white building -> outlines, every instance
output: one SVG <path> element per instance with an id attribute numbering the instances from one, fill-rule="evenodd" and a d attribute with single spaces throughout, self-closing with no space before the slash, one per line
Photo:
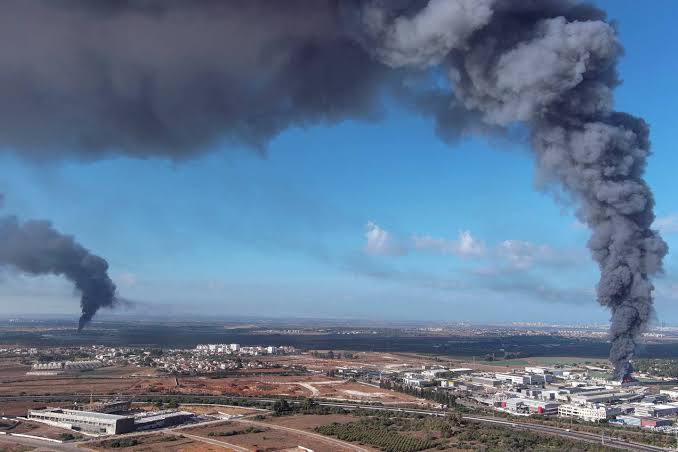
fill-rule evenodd
<path id="1" fill-rule="evenodd" d="M 428 386 L 432 384 L 432 380 L 423 376 L 422 374 L 412 373 L 406 373 L 403 381 L 406 386 L 415 387 L 421 387 Z"/>
<path id="2" fill-rule="evenodd" d="M 76 429 L 94 433 L 117 434 L 128 432 L 134 430 L 134 419 L 129 416 L 125 416 L 103 413 L 72 410 L 55 408 L 50 408 L 42 410 L 30 410 L 27 417 L 29 419 L 70 429 Z"/>
<path id="3" fill-rule="evenodd" d="M 482 376 L 472 376 L 471 378 L 471 382 L 484 386 L 491 387 L 497 387 L 501 385 L 501 380 L 494 378 Z"/>
<path id="4" fill-rule="evenodd" d="M 660 390 L 660 394 L 664 394 L 669 396 L 672 400 L 678 400 L 678 387 L 675 387 L 669 390 Z"/>
<path id="5" fill-rule="evenodd" d="M 467 375 L 470 374 L 474 372 L 474 370 L 470 368 L 452 368 L 448 370 L 453 376 Z"/>
<path id="6" fill-rule="evenodd" d="M 627 395 L 626 394 L 609 391 L 592 391 L 588 392 L 573 394 L 570 396 L 570 400 L 573 404 L 580 405 L 587 405 L 610 402 L 618 400 L 623 396 Z"/>
<path id="7" fill-rule="evenodd" d="M 558 415 L 564 417 L 575 417 L 586 421 L 595 422 L 606 419 L 621 412 L 618 407 L 610 407 L 600 404 L 582 405 L 564 404 L 558 407 Z"/>
<path id="8" fill-rule="evenodd" d="M 428 378 L 434 378 L 441 374 L 447 373 L 449 371 L 446 369 L 430 369 L 422 372 L 422 375 Z"/>
<path id="9" fill-rule="evenodd" d="M 647 417 L 658 417 L 675 416 L 678 412 L 678 406 L 665 404 L 639 403 L 634 406 L 634 413 L 636 416 Z"/>
<path id="10" fill-rule="evenodd" d="M 501 380 L 510 381 L 514 384 L 528 384 L 533 385 L 538 384 L 542 384 L 545 382 L 544 375 L 536 374 L 510 374 L 496 373 L 494 378 Z"/>
<path id="11" fill-rule="evenodd" d="M 551 372 L 551 369 L 546 367 L 536 366 L 531 367 L 527 366 L 529 367 L 525 367 L 525 372 L 535 374 L 539 374 L 543 375 Z"/>

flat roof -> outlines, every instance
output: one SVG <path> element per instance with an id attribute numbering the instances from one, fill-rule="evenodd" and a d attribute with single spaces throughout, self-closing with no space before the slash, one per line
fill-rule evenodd
<path id="1" fill-rule="evenodd" d="M 138 416 L 135 416 L 135 423 L 146 423 L 155 422 L 161 420 L 169 419 L 174 417 L 187 416 L 194 416 L 195 414 L 191 412 L 183 411 L 175 411 L 173 412 L 158 412 L 150 414 L 146 414 Z"/>
<path id="2" fill-rule="evenodd" d="M 86 411 L 73 410 L 69 409 L 53 408 L 48 408 L 41 410 L 30 410 L 28 414 L 61 414 L 69 416 L 87 418 L 96 418 L 104 420 L 116 420 L 130 418 L 130 416 L 125 416 L 105 413 Z"/>

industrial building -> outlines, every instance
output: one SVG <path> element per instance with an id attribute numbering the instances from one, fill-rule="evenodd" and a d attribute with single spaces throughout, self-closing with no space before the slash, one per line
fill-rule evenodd
<path id="1" fill-rule="evenodd" d="M 513 413 L 522 414 L 540 414 L 549 415 L 558 413 L 559 404 L 545 401 L 522 398 L 510 398 L 504 401 L 501 401 L 501 407 Z"/>
<path id="2" fill-rule="evenodd" d="M 612 416 L 620 413 L 621 410 L 617 407 L 611 407 L 600 404 L 579 405 L 569 404 L 563 404 L 559 406 L 557 411 L 559 416 L 568 417 L 575 417 L 586 421 L 595 422 L 607 419 Z"/>
<path id="3" fill-rule="evenodd" d="M 641 403 L 634 406 L 634 413 L 636 416 L 647 417 L 654 417 L 675 416 L 678 412 L 678 406 L 673 405 L 645 403 Z"/>
<path id="4" fill-rule="evenodd" d="M 514 384 L 539 385 L 545 383 L 545 379 L 543 374 L 532 374 L 528 373 L 522 374 L 510 374 L 496 373 L 494 378 L 501 380 L 510 381 Z"/>
<path id="5" fill-rule="evenodd" d="M 618 415 L 615 420 L 610 422 L 623 425 L 630 426 L 648 428 L 652 429 L 658 427 L 670 426 L 674 423 L 669 419 L 664 419 L 653 417 L 645 417 L 625 415 Z"/>
<path id="6" fill-rule="evenodd" d="M 195 417 L 195 414 L 190 412 L 166 410 L 166 411 L 143 413 L 135 415 L 134 420 L 135 430 L 145 430 L 155 428 L 162 428 L 183 423 Z"/>
<path id="7" fill-rule="evenodd" d="M 34 363 L 31 368 L 32 369 L 25 374 L 29 375 L 34 375 L 53 376 L 68 372 L 74 372 L 91 370 L 103 367 L 103 362 L 96 360 L 89 360 L 85 361 L 70 361 L 60 362 L 60 361 L 41 363 Z"/>
<path id="8" fill-rule="evenodd" d="M 635 399 L 638 400 L 643 396 L 633 393 L 627 393 L 611 391 L 591 391 L 587 392 L 574 394 L 570 396 L 570 400 L 573 404 L 584 405 L 603 403 L 616 402 L 620 401 L 629 402 Z"/>
<path id="9" fill-rule="evenodd" d="M 134 430 L 134 418 L 130 416 L 124 416 L 105 413 L 91 412 L 57 408 L 48 408 L 43 410 L 30 410 L 28 413 L 28 419 L 42 422 L 70 429 L 93 433 L 104 434 L 115 434 L 126 433 Z"/>
<path id="10" fill-rule="evenodd" d="M 660 390 L 660 394 L 662 394 L 666 395 L 671 398 L 670 399 L 674 400 L 678 400 L 678 387 L 674 387 L 674 388 L 666 390 L 664 389 Z"/>
<path id="11" fill-rule="evenodd" d="M 479 376 L 472 376 L 471 381 L 479 385 L 491 387 L 497 387 L 501 386 L 502 381 L 498 379 L 489 377 Z"/>
<path id="12" fill-rule="evenodd" d="M 131 402 L 128 400 L 111 400 L 91 402 L 78 408 L 84 411 L 88 411 L 102 413 L 116 413 L 125 412 L 130 410 Z"/>

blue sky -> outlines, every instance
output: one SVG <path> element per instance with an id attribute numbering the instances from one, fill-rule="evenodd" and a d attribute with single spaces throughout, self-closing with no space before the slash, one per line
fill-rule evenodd
<path id="1" fill-rule="evenodd" d="M 534 188 L 534 164 L 528 149 L 474 138 L 449 146 L 438 139 L 429 120 L 388 104 L 381 122 L 345 122 L 337 125 L 288 130 L 271 142 L 265 156 L 242 149 L 222 148 L 188 162 L 118 158 L 95 162 L 69 162 L 41 167 L 5 155 L 0 160 L 0 191 L 6 194 L 5 211 L 26 218 L 47 218 L 96 253 L 107 258 L 121 295 L 135 301 L 139 312 L 354 318 L 395 320 L 494 321 L 527 320 L 604 321 L 609 315 L 595 303 L 593 290 L 598 274 L 584 246 L 589 233 L 574 220 L 571 210 Z M 678 103 L 678 92 L 675 88 L 678 7 L 669 0 L 655 0 L 650 8 L 640 8 L 633 0 L 598 2 L 617 21 L 626 53 L 619 68 L 624 84 L 617 90 L 616 107 L 648 119 L 654 152 L 646 176 L 655 191 L 658 217 L 670 248 L 678 247 L 678 208 L 674 172 L 678 165 L 673 136 L 678 116 L 672 107 Z M 57 278 L 31 278 L 5 271 L 0 288 L 0 313 L 78 313 L 78 303 L 68 283 Z M 678 324 L 678 261 L 672 252 L 666 259 L 666 275 L 658 279 L 656 301 L 659 320 Z"/>

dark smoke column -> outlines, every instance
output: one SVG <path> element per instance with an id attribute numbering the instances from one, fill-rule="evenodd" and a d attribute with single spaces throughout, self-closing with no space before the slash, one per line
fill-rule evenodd
<path id="1" fill-rule="evenodd" d="M 111 307 L 115 304 L 116 288 L 107 273 L 108 263 L 102 258 L 93 254 L 76 242 L 72 236 L 61 234 L 47 221 L 28 221 L 22 224 L 14 217 L 5 217 L 0 220 L 0 265 L 7 265 L 31 275 L 46 275 L 50 274 L 67 277 L 81 294 L 81 305 L 82 313 L 79 321 L 78 332 L 84 327 L 101 307 Z"/>
<path id="2" fill-rule="evenodd" d="M 668 247 L 653 229 L 653 197 L 642 177 L 650 147 L 644 121 L 613 110 L 613 90 L 618 83 L 615 66 L 622 51 L 615 32 L 601 10 L 576 0 L 293 0 L 250 0 L 173 2 L 164 0 L 132 0 L 125 2 L 6 0 L 0 2 L 0 150 L 8 149 L 26 158 L 47 162 L 66 158 L 101 159 L 116 153 L 145 158 L 158 156 L 181 160 L 215 148 L 222 141 L 262 149 L 270 139 L 289 127 L 334 123 L 343 119 L 378 119 L 382 94 L 390 92 L 420 113 L 434 115 L 440 136 L 451 140 L 469 134 L 502 134 L 510 137 L 516 129 L 529 130 L 538 165 L 540 183 L 565 192 L 578 203 L 578 217 L 593 230 L 589 246 L 601 270 L 597 300 L 612 311 L 611 358 L 619 377 L 626 376 L 638 337 L 646 330 L 653 311 L 651 276 L 659 271 Z M 111 305 L 115 289 L 106 275 L 106 262 L 93 256 L 71 268 L 45 266 L 40 272 L 68 275 L 83 292 L 83 323 L 101 306 Z"/>
<path id="3" fill-rule="evenodd" d="M 540 165 L 558 175 L 563 184 L 582 201 L 578 215 L 591 229 L 593 233 L 588 245 L 602 273 L 597 288 L 598 301 L 612 311 L 610 332 L 611 346 L 610 359 L 615 366 L 615 377 L 621 379 L 630 375 L 633 370 L 630 363 L 639 337 L 647 328 L 653 316 L 652 285 L 649 277 L 661 270 L 661 262 L 668 250 L 667 245 L 651 226 L 654 220 L 652 193 L 642 177 L 649 148 L 647 127 L 642 120 L 625 114 L 617 113 L 595 117 L 585 122 L 576 122 L 564 112 L 560 115 L 555 114 L 534 130 L 535 148 L 538 152 Z"/>
<path id="4" fill-rule="evenodd" d="M 653 315 L 652 284 L 649 277 L 661 271 L 662 259 L 668 251 L 667 245 L 651 226 L 654 220 L 652 193 L 643 178 L 649 149 L 648 128 L 643 120 L 613 110 L 612 91 L 618 83 L 615 65 L 622 51 L 615 31 L 604 19 L 604 12 L 573 1 L 473 0 L 432 0 L 415 15 L 397 16 L 374 3 L 364 9 L 367 48 L 384 63 L 396 67 L 445 67 L 453 90 L 442 110 L 436 111 L 439 130 L 447 137 L 469 132 L 486 131 L 502 132 L 519 124 L 528 124 L 537 159 L 540 183 L 545 186 L 555 183 L 579 204 L 577 215 L 593 232 L 588 246 L 602 273 L 597 287 L 598 301 L 612 311 L 610 361 L 615 365 L 615 378 L 628 377 L 632 371 L 630 362 L 639 338 L 647 328 Z"/>

